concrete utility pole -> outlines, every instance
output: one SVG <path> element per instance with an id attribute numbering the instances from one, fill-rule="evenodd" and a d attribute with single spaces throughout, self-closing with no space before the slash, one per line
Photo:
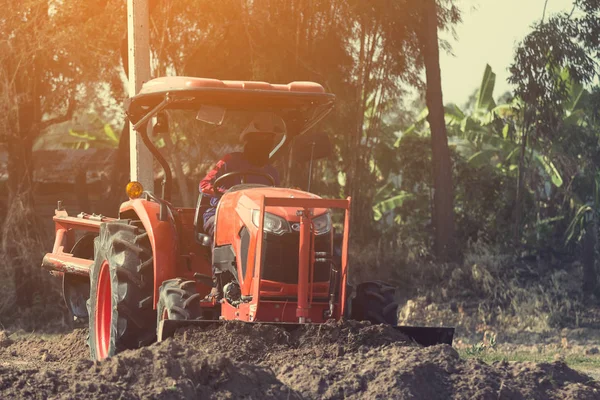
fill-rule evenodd
<path id="1" fill-rule="evenodd" d="M 149 11 L 148 0 L 127 0 L 128 20 L 128 48 L 129 56 L 128 60 L 129 76 L 129 96 L 133 98 L 140 90 L 143 83 L 149 80 L 151 75 L 150 66 L 149 29 Z M 144 144 L 139 134 L 133 129 L 133 125 L 130 124 L 130 179 L 141 183 L 146 190 L 150 191 L 154 191 L 153 159 L 151 153 Z"/>

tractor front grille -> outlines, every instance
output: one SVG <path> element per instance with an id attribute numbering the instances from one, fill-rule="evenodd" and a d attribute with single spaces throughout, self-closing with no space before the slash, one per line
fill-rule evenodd
<path id="1" fill-rule="evenodd" d="M 298 284 L 299 242 L 299 232 L 286 233 L 280 236 L 265 232 L 263 246 L 263 262 L 261 278 L 267 280 L 283 283 L 292 284 Z M 330 275 L 330 263 L 316 262 L 314 270 L 314 282 L 325 282 L 329 281 Z M 331 253 L 331 241 L 329 234 L 318 236 L 315 237 L 315 251 Z"/>

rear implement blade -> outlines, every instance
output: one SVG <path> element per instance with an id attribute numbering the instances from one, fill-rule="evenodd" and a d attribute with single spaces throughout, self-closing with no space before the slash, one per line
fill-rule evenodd
<path id="1" fill-rule="evenodd" d="M 416 342 L 426 347 L 441 344 L 445 344 L 452 345 L 454 332 L 454 328 L 435 327 L 394 326 L 395 329 L 408 336 Z M 192 326 L 204 328 L 214 324 L 222 323 L 224 321 L 212 320 L 196 320 L 192 321 L 186 320 L 163 320 L 159 323 L 157 339 L 159 342 L 173 336 L 178 329 Z M 287 331 L 292 331 L 300 327 L 308 324 L 273 322 L 243 322 L 247 324 L 263 324 L 274 325 Z"/>
<path id="2" fill-rule="evenodd" d="M 429 327 L 407 326 L 394 326 L 395 329 L 408 336 L 416 342 L 425 347 L 441 344 L 445 344 L 452 345 L 455 329 L 446 327 Z"/>

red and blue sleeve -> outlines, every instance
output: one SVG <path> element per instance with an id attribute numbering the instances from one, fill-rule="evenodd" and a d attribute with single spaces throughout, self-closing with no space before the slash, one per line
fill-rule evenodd
<path id="1" fill-rule="evenodd" d="M 231 155 L 227 154 L 220 160 L 217 163 L 207 174 L 200 182 L 200 191 L 205 194 L 211 195 L 215 195 L 214 181 L 220 176 L 226 172 L 227 168 L 227 162 L 231 159 Z"/>

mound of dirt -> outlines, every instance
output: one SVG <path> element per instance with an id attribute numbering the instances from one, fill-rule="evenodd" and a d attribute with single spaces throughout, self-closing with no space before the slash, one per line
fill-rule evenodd
<path id="1" fill-rule="evenodd" d="M 18 360 L 22 363 L 26 363 L 42 361 L 47 362 L 56 362 L 62 364 L 68 364 L 74 360 L 85 358 L 89 353 L 87 345 L 87 330 L 81 329 L 77 329 L 54 340 L 44 339 L 36 335 L 32 334 L 26 337 L 12 340 L 5 332 L 0 332 L 0 365 L 11 359 Z"/>
<path id="2" fill-rule="evenodd" d="M 445 345 L 421 348 L 390 327 L 348 321 L 317 326 L 308 326 L 290 333 L 278 327 L 266 325 L 251 325 L 231 322 L 212 326 L 204 330 L 188 329 L 178 332 L 175 338 L 138 350 L 125 352 L 104 362 L 89 362 L 87 348 L 84 343 L 86 331 L 76 331 L 55 341 L 27 338 L 6 343 L 0 350 L 0 398 L 81 399 L 239 399 L 353 399 L 374 398 L 389 399 L 596 399 L 600 398 L 600 384 L 559 362 L 550 364 L 508 363 L 486 364 L 476 360 L 463 360 L 452 347 Z"/>
<path id="3" fill-rule="evenodd" d="M 323 358 L 337 358 L 347 353 L 363 352 L 371 348 L 393 343 L 401 343 L 405 346 L 413 346 L 408 337 L 389 326 L 375 325 L 353 321 L 333 322 L 320 325 L 307 325 L 290 333 L 276 326 L 270 325 L 254 325 L 229 322 L 211 326 L 204 330 L 192 329 L 181 330 L 176 340 L 182 341 L 189 347 L 208 350 L 235 360 L 255 363 L 277 358 L 282 354 L 288 354 L 292 350 L 295 354 Z"/>

